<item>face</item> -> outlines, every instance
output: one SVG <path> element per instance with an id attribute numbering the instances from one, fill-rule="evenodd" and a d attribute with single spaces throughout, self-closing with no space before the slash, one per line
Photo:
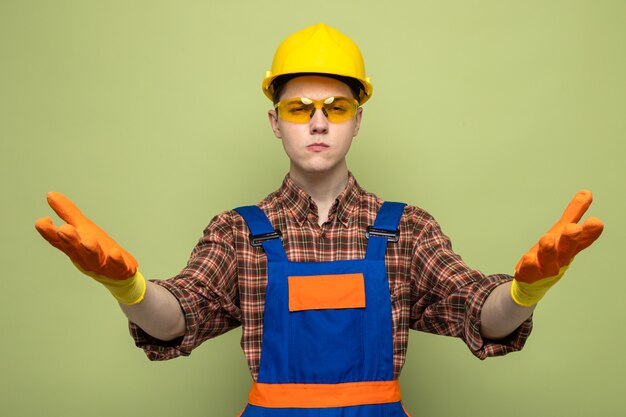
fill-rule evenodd
<path id="1" fill-rule="evenodd" d="M 355 116 L 350 120 L 338 123 L 329 122 L 324 114 L 320 109 L 316 109 L 312 118 L 306 123 L 297 123 L 281 120 L 274 109 L 269 111 L 269 120 L 276 137 L 281 140 L 284 148 L 290 160 L 290 173 L 293 177 L 324 174 L 331 174 L 347 172 L 347 167 L 345 158 L 353 139 L 357 135 L 360 125 L 363 109 L 359 107 Z M 298 97 L 304 97 L 317 100 L 340 96 L 347 97 L 353 97 L 351 90 L 346 84 L 331 78 L 319 76 L 303 76 L 289 80 L 285 87 L 280 100 Z"/>

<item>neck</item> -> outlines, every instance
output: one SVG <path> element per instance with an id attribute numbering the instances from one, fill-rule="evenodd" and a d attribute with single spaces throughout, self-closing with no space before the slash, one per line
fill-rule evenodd
<path id="1" fill-rule="evenodd" d="M 348 180 L 348 170 L 345 164 L 334 170 L 321 173 L 303 173 L 291 166 L 290 173 L 290 178 L 308 194 L 309 194 L 318 207 L 318 213 L 321 223 L 327 219 L 330 208 L 338 196 L 346 187 Z"/>

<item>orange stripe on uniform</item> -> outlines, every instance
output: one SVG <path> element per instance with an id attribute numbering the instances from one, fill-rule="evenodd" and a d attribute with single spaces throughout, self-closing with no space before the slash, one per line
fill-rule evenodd
<path id="1" fill-rule="evenodd" d="M 251 405 L 273 408 L 308 408 L 341 407 L 371 404 L 381 404 L 401 401 L 401 397 L 398 379 L 390 381 L 372 381 L 331 384 L 269 384 L 253 382 L 248 401 Z"/>
<path id="2" fill-rule="evenodd" d="M 320 309 L 330 309 L 361 308 L 365 307 L 365 298 L 364 277 L 362 273 L 357 273 L 353 274 L 320 275 L 312 276 L 288 276 L 289 296 L 289 311 L 296 311 Z"/>

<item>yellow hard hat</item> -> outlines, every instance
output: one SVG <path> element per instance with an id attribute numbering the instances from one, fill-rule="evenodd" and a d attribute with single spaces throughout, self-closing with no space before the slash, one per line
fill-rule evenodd
<path id="1" fill-rule="evenodd" d="M 365 76 L 364 62 L 360 51 L 355 43 L 349 38 L 335 29 L 320 23 L 299 31 L 291 35 L 283 41 L 276 51 L 273 61 L 271 71 L 267 71 L 261 87 L 265 95 L 272 100 L 274 91 L 273 82 L 277 77 L 288 74 L 309 73 L 327 74 L 353 78 L 357 80 L 362 86 L 359 99 L 359 104 L 364 104 L 371 96 L 373 88 L 369 78 Z"/>

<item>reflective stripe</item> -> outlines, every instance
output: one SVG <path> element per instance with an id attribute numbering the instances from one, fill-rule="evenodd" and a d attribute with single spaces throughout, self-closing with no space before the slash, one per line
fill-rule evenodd
<path id="1" fill-rule="evenodd" d="M 288 276 L 289 298 L 289 311 L 295 311 L 323 309 L 365 308 L 365 297 L 365 292 L 364 277 L 362 273 L 357 273 L 353 274 L 341 274 L 306 276 Z"/>
<path id="2" fill-rule="evenodd" d="M 251 405 L 273 408 L 307 408 L 340 407 L 397 402 L 401 400 L 400 388 L 398 379 L 390 381 L 377 381 L 355 382 L 332 384 L 270 384 L 253 382 L 248 401 Z"/>

